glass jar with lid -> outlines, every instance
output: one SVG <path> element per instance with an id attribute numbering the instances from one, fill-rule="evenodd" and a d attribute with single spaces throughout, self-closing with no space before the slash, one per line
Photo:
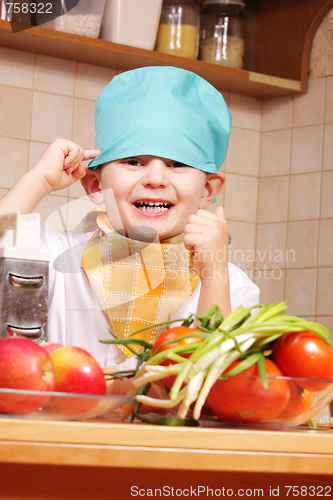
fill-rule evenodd
<path id="1" fill-rule="evenodd" d="M 200 9 L 195 0 L 163 0 L 161 16 L 155 46 L 156 51 L 197 60 L 198 55 L 199 41 L 200 13 Z"/>
<path id="2" fill-rule="evenodd" d="M 211 63 L 238 69 L 243 69 L 245 39 L 245 19 L 242 11 L 246 4 L 241 0 L 203 0 L 203 10 L 201 15 L 199 60 Z"/>

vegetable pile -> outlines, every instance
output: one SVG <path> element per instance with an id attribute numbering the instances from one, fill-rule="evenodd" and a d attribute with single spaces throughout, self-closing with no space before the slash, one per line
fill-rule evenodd
<path id="1" fill-rule="evenodd" d="M 133 378 L 129 395 L 135 395 L 137 401 L 132 418 L 136 415 L 142 403 L 157 408 L 173 408 L 179 405 L 178 416 L 184 420 L 190 412 L 195 420 L 199 419 L 202 411 L 207 405 L 217 417 L 226 422 L 254 422 L 274 419 L 278 417 L 291 419 L 302 413 L 312 405 L 316 391 L 327 391 L 328 402 L 331 396 L 333 379 L 333 345 L 329 338 L 329 332 L 324 326 L 298 317 L 284 314 L 287 307 L 285 302 L 277 304 L 259 305 L 253 308 L 240 307 L 224 319 L 218 307 L 213 305 L 203 317 L 194 314 L 183 320 L 182 326 L 170 328 L 170 321 L 167 329 L 152 343 L 132 338 L 123 340 L 116 337 L 104 343 L 122 343 L 131 349 L 130 344 L 140 344 L 144 349 L 139 354 L 138 366 L 134 372 L 117 372 L 121 375 Z M 147 395 L 151 382 L 161 381 L 169 390 L 169 399 L 156 399 Z M 134 408 L 123 407 L 123 419 L 127 417 Z M 189 328 L 196 318 L 202 323 L 196 328 Z"/>

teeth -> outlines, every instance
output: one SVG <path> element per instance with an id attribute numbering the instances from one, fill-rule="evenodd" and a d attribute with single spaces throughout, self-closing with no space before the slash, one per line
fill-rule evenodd
<path id="1" fill-rule="evenodd" d="M 172 204 L 171 203 L 156 201 L 157 202 L 141 200 L 137 202 L 135 202 L 136 207 L 145 212 L 157 212 L 166 211 L 170 208 Z"/>

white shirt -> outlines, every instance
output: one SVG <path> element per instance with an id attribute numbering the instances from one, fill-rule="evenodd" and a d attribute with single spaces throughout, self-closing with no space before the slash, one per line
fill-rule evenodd
<path id="1" fill-rule="evenodd" d="M 51 255 L 49 270 L 49 306 L 48 329 L 48 341 L 65 345 L 71 345 L 81 347 L 90 353 L 102 367 L 112 367 L 118 370 L 127 370 L 135 367 L 137 359 L 133 354 L 129 359 L 113 344 L 102 344 L 99 340 L 108 340 L 113 338 L 110 332 L 111 326 L 104 311 L 100 307 L 95 298 L 86 275 L 80 263 L 81 255 L 86 244 L 92 233 L 78 234 L 72 231 L 58 231 L 50 226 L 43 226 L 41 231 L 42 245 L 43 250 L 48 250 Z M 259 289 L 247 276 L 244 272 L 229 262 L 229 269 L 231 304 L 232 311 L 239 306 L 250 307 L 259 304 Z M 191 297 L 177 312 L 171 319 L 184 318 L 196 312 L 201 288 L 200 282 Z"/>

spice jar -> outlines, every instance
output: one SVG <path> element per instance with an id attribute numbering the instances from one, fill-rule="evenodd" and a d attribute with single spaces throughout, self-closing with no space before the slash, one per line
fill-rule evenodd
<path id="1" fill-rule="evenodd" d="M 199 59 L 211 63 L 238 69 L 243 69 L 244 50 L 245 42 L 245 19 L 242 11 L 245 6 L 242 0 L 203 0 L 203 10 L 200 23 L 200 40 Z"/>
<path id="2" fill-rule="evenodd" d="M 198 55 L 199 39 L 200 13 L 199 5 L 193 0 L 164 0 L 162 7 L 161 17 L 157 34 L 155 49 L 156 51 L 192 59 L 197 59 Z"/>

